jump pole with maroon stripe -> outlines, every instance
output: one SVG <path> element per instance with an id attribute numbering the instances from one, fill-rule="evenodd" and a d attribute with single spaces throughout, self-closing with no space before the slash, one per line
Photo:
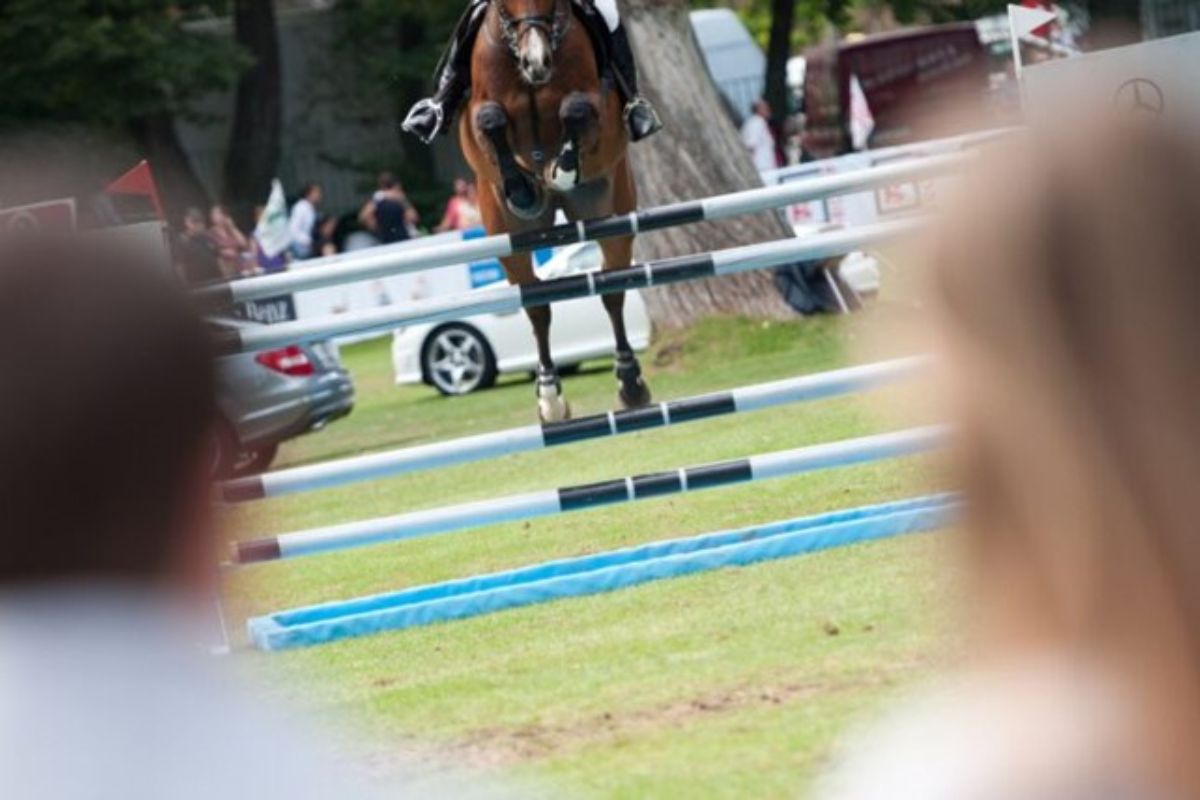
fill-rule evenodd
<path id="1" fill-rule="evenodd" d="M 918 454 L 938 447 L 947 437 L 946 427 L 933 426 L 761 455 L 740 460 L 488 500 L 291 533 L 235 544 L 234 561 L 240 564 L 266 562 L 435 535 L 506 522 L 531 519 L 604 506 L 776 478 L 827 469 Z"/>
<path id="2" fill-rule="evenodd" d="M 573 275 L 522 286 L 500 286 L 422 302 L 410 307 L 388 307 L 319 318 L 243 329 L 223 329 L 217 334 L 216 347 L 224 355 L 308 342 L 322 341 L 339 336 L 384 331 L 406 326 L 458 320 L 480 314 L 509 314 L 531 307 L 682 282 L 777 267 L 798 262 L 828 258 L 893 241 L 922 228 L 928 220 L 910 218 L 842 230 L 635 265 L 626 269 Z"/>
<path id="3" fill-rule="evenodd" d="M 839 195 L 947 173 L 966 163 L 967 155 L 957 153 L 912 160 L 851 172 L 741 191 L 700 200 L 657 207 L 622 215 L 558 225 L 541 230 L 493 236 L 445 245 L 381 252 L 369 250 L 324 266 L 257 277 L 197 288 L 193 295 L 207 307 L 220 308 L 251 300 L 458 264 L 505 257 L 545 248 L 627 236 L 702 222 L 710 222 L 762 212 Z"/>
<path id="4" fill-rule="evenodd" d="M 927 358 L 911 357 L 734 389 L 730 391 L 658 404 L 650 407 L 613 412 L 562 422 L 547 423 L 310 465 L 224 482 L 220 488 L 223 501 L 237 503 L 329 488 L 517 454 L 730 415 L 866 391 L 914 376 L 927 366 Z"/>

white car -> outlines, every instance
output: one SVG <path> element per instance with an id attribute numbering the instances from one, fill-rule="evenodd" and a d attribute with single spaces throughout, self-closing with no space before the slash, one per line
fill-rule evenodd
<path id="1" fill-rule="evenodd" d="M 464 395 L 493 385 L 499 373 L 533 372 L 538 364 L 532 328 L 524 312 L 501 315 L 485 314 L 447 323 L 418 325 L 395 331 L 393 345 L 393 363 L 396 385 L 430 384 L 444 395 Z M 610 322 L 600 299 L 593 297 L 554 304 L 552 331 L 552 350 L 557 367 L 569 369 L 584 361 L 613 355 L 614 343 Z M 597 243 L 584 243 L 563 248 L 536 271 L 542 280 L 600 270 L 603 256 Z M 650 344 L 651 324 L 643 300 L 637 291 L 626 294 L 625 315 L 628 339 L 635 350 L 645 350 Z"/>

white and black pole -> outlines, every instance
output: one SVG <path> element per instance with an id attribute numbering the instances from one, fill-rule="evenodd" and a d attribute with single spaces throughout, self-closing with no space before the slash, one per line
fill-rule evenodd
<path id="1" fill-rule="evenodd" d="M 965 154 L 955 153 L 907 161 L 851 172 L 741 191 L 700 200 L 662 206 L 628 214 L 559 225 L 545 229 L 516 234 L 504 234 L 438 246 L 405 248 L 401 251 L 369 250 L 340 258 L 336 263 L 198 288 L 193 294 L 207 307 L 219 308 L 257 299 L 463 263 L 500 258 L 544 248 L 632 235 L 684 225 L 768 211 L 824 198 L 950 172 L 964 164 Z"/>
<path id="2" fill-rule="evenodd" d="M 733 274 L 837 256 L 890 242 L 923 228 L 928 220 L 910 218 L 831 232 L 636 265 L 625 269 L 574 275 L 523 286 L 502 286 L 424 301 L 412 307 L 388 307 L 309 320 L 243 329 L 223 329 L 217 335 L 216 347 L 221 354 L 254 351 L 293 344 L 326 340 L 337 336 L 385 331 L 405 326 L 452 321 L 480 314 L 506 314 L 558 302 L 630 291 L 679 282 Z"/>
<path id="3" fill-rule="evenodd" d="M 224 482 L 220 488 L 223 501 L 237 503 L 326 489 L 356 483 L 600 439 L 636 432 L 872 390 L 916 375 L 928 365 L 928 358 L 910 357 L 740 388 L 729 391 L 668 402 L 644 408 L 610 412 L 572 420 L 524 427 L 303 466 Z"/>
<path id="4" fill-rule="evenodd" d="M 487 525 L 530 519 L 592 508 L 793 475 L 808 472 L 913 455 L 935 449 L 947 439 L 947 428 L 935 426 L 855 439 L 756 456 L 745 459 L 514 496 L 284 534 L 235 544 L 234 559 L 239 564 L 260 563 L 453 532 Z"/>

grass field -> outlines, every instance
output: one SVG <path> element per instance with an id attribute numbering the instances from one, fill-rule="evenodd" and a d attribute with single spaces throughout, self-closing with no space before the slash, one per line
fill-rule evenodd
<path id="1" fill-rule="evenodd" d="M 845 725 L 935 669 L 940 657 L 945 589 L 937 567 L 943 536 L 935 535 L 883 542 L 809 557 L 652 584 L 628 591 L 512 611 L 467 621 L 252 659 L 253 667 L 313 708 L 334 710 L 350 719 L 382 753 L 418 741 L 440 747 L 454 761 L 527 779 L 568 797 L 797 797 L 819 772 Z M 910 496 L 932 484 L 923 463 L 908 459 L 257 567 L 239 574 L 231 592 L 236 611 L 244 615 L 376 592 L 640 543 Z M 235 523 L 249 536 L 726 459 L 877 432 L 922 420 L 911 391 L 890 390 L 867 397 L 836 399 L 273 501 L 239 511 Z M 454 400 L 439 398 L 429 389 L 392 387 L 387 340 L 345 349 L 361 395 L 354 416 L 284 448 L 280 464 L 293 464 L 529 424 L 534 413 L 532 384 L 523 377 L 506 378 L 496 390 Z M 718 318 L 658 344 L 644 359 L 656 399 L 671 399 L 852 364 L 847 343 L 863 337 L 873 322 L 870 316 L 766 324 Z M 616 392 L 609 365 L 597 363 L 565 382 L 577 415 L 607 410 Z"/>

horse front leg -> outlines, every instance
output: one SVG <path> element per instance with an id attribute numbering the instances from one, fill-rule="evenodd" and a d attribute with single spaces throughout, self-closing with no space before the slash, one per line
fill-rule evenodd
<path id="1" fill-rule="evenodd" d="M 544 422 L 559 422 L 571 417 L 571 409 L 563 395 L 562 383 L 551 352 L 551 336 L 552 308 L 548 306 L 526 308 L 526 313 L 531 323 L 536 343 L 538 361 L 535 383 L 539 418 Z M 510 283 L 521 285 L 536 283 L 538 279 L 534 271 L 531 254 L 527 253 L 501 259 Z"/>
<path id="2" fill-rule="evenodd" d="M 628 339 L 624 314 L 625 294 L 604 295 L 603 302 L 610 319 L 615 341 L 615 373 L 618 384 L 618 401 L 623 408 L 641 408 L 651 403 L 651 393 L 643 378 L 640 364 Z M 605 258 L 605 269 L 617 269 L 629 266 L 632 260 L 633 239 L 628 238 L 607 240 L 601 244 Z"/>
<path id="3" fill-rule="evenodd" d="M 486 102 L 479 105 L 474 114 L 474 126 L 481 138 L 480 145 L 494 160 L 500 172 L 503 194 L 509 210 L 519 218 L 528 219 L 539 217 L 544 209 L 541 194 L 531 178 L 520 168 L 509 139 L 509 118 L 503 106 L 496 102 Z"/>
<path id="4" fill-rule="evenodd" d="M 582 153 L 586 150 L 592 148 L 599 133 L 599 111 L 591 96 L 581 92 L 575 92 L 568 95 L 562 102 L 559 115 L 563 133 L 563 144 L 558 156 L 550 165 L 548 181 L 557 191 L 565 193 L 575 189 L 582 181 Z"/>

